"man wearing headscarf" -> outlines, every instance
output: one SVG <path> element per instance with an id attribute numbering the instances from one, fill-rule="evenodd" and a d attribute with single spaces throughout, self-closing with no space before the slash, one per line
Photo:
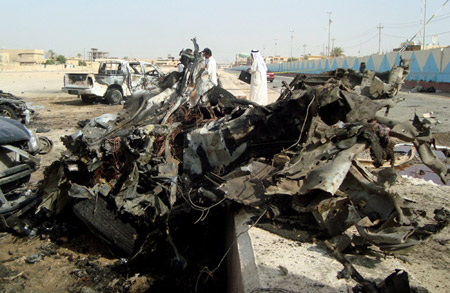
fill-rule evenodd
<path id="1" fill-rule="evenodd" d="M 268 103 L 267 80 L 267 67 L 263 59 L 263 58 L 258 50 L 251 50 L 252 61 L 253 60 L 251 68 L 247 71 L 251 73 L 251 77 L 250 100 L 257 103 L 261 105 L 265 105 Z"/>

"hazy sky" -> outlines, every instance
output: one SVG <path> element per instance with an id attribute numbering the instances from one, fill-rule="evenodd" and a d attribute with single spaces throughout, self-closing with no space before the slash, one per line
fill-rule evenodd
<path id="1" fill-rule="evenodd" d="M 381 45 L 382 51 L 390 51 L 419 30 L 423 21 L 423 0 L 322 0 L 298 1 L 290 0 L 253 1 L 239 0 L 206 1 L 196 0 L 188 1 L 174 0 L 130 1 L 38 0 L 0 0 L 0 48 L 39 48 L 46 51 L 50 49 L 67 56 L 74 56 L 95 47 L 110 52 L 111 56 L 119 57 L 146 58 L 167 57 L 168 53 L 176 56 L 182 48 L 192 47 L 190 39 L 196 36 L 201 48 L 210 47 L 217 62 L 230 62 L 234 60 L 236 53 L 247 52 L 254 48 L 260 49 L 264 55 L 274 55 L 276 38 L 277 55 L 290 56 L 291 33 L 293 29 L 293 56 L 303 55 L 305 43 L 307 54 L 319 55 L 328 42 L 328 12 L 332 12 L 331 37 L 336 39 L 335 46 L 343 48 L 346 55 L 364 56 L 378 51 L 378 24 L 383 25 Z M 437 34 L 440 45 L 450 45 L 450 2 L 426 28 L 426 42 L 431 43 L 433 34 Z M 427 0 L 427 18 L 434 14 L 445 1 L 441 0 Z M 422 41 L 421 35 L 416 41 Z"/>

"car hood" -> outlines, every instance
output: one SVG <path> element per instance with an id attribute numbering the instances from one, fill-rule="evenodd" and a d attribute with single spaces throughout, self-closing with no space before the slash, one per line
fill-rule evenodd
<path id="1" fill-rule="evenodd" d="M 19 122 L 15 120 L 7 118 L 0 117 L 0 145 L 12 143 L 20 141 L 30 141 L 30 135 L 27 129 Z"/>

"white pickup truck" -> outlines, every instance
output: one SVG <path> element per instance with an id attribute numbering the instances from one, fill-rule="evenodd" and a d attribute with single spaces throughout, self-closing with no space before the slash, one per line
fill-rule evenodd
<path id="1" fill-rule="evenodd" d="M 76 95 L 82 99 L 85 103 L 92 103 L 101 99 L 105 99 L 108 104 L 119 104 L 123 98 L 132 95 L 136 90 L 145 89 L 150 89 L 156 87 L 159 79 L 164 75 L 159 68 L 152 64 L 138 61 L 116 60 L 109 60 L 100 63 L 99 69 L 97 74 L 83 73 L 69 73 L 65 74 L 63 92 L 70 94 Z"/>

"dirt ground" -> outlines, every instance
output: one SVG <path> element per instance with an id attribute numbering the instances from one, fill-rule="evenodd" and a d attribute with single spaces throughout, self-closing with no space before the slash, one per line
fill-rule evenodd
<path id="1" fill-rule="evenodd" d="M 114 265 L 121 261 L 117 258 L 99 241 L 82 228 L 60 227 L 61 232 L 47 236 L 43 235 L 21 238 L 5 233 L 0 234 L 0 292 L 86 292 L 113 291 L 119 277 L 114 270 Z M 24 98 L 36 112 L 36 117 L 29 128 L 35 131 L 49 130 L 39 134 L 52 139 L 55 148 L 48 154 L 41 156 L 41 169 L 34 173 L 31 180 L 37 181 L 43 178 L 43 169 L 61 156 L 64 149 L 59 137 L 73 133 L 78 130 L 77 122 L 107 113 L 115 113 L 121 110 L 122 105 L 111 106 L 104 104 L 87 105 L 75 96 L 62 93 L 64 72 L 0 72 L 0 89 Z M 446 228 L 426 243 L 419 245 L 405 256 L 400 257 L 408 271 L 420 281 L 421 285 L 434 292 L 448 292 L 450 285 L 448 270 L 450 266 L 450 229 Z M 415 184 L 404 182 L 403 194 L 410 194 L 413 199 L 423 205 L 429 210 L 436 206 L 450 208 L 450 188 L 421 183 Z M 233 75 L 222 72 L 221 77 L 224 86 L 237 96 L 244 97 L 248 94 L 248 86 L 237 80 Z M 130 275 L 126 289 L 132 292 L 143 292 L 152 282 L 150 278 Z M 440 127 L 437 139 L 439 145 L 450 146 L 450 129 Z M 442 109 L 450 107 L 450 99 L 446 97 L 438 97 Z M 92 270 L 103 273 L 104 279 L 100 280 L 91 273 Z M 274 91 L 269 93 L 269 100 L 273 101 L 278 94 Z M 421 100 L 423 99 L 412 93 L 406 94 Z M 447 121 L 448 116 L 435 119 Z M 416 102 L 415 112 L 420 108 Z M 443 112 L 444 116 L 449 112 Z"/>

